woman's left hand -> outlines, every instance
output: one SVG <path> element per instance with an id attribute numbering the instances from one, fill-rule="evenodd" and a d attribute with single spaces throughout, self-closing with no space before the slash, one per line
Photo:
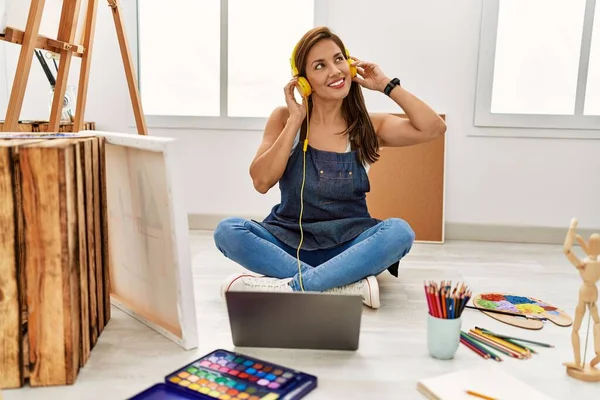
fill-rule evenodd
<path id="1" fill-rule="evenodd" d="M 382 92 L 390 81 L 390 79 L 386 76 L 378 65 L 370 62 L 363 61 L 351 56 L 352 64 L 357 67 L 357 75 L 353 79 L 353 81 L 368 89 L 380 91 Z"/>

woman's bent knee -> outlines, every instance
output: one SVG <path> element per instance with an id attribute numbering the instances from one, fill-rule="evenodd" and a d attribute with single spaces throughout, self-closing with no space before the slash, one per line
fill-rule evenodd
<path id="1" fill-rule="evenodd" d="M 385 221 L 388 226 L 387 229 L 389 229 L 393 238 L 394 245 L 398 248 L 401 253 L 401 256 L 404 256 L 412 246 L 415 240 L 415 233 L 411 226 L 404 220 L 399 218 L 390 218 Z"/>
<path id="2" fill-rule="evenodd" d="M 224 252 L 227 242 L 230 241 L 235 234 L 235 231 L 241 229 L 245 229 L 246 220 L 242 218 L 236 217 L 229 217 L 220 221 L 214 231 L 213 236 L 215 244 L 220 251 Z"/>

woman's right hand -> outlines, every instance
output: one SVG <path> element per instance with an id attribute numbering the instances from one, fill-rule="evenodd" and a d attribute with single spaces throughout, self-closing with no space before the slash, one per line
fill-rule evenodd
<path id="1" fill-rule="evenodd" d="M 292 78 L 284 88 L 285 98 L 289 113 L 291 119 L 292 118 L 297 119 L 298 122 L 302 122 L 306 116 L 307 112 L 306 105 L 306 100 L 304 97 L 302 100 L 302 104 L 299 104 L 296 100 L 294 96 L 294 90 L 297 86 L 297 78 Z"/>

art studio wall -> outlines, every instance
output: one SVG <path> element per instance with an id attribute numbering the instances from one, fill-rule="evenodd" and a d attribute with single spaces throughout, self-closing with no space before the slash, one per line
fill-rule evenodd
<path id="1" fill-rule="evenodd" d="M 600 169 L 600 140 L 493 137 L 470 136 L 485 129 L 473 126 L 480 27 L 481 1 L 464 0 L 451 2 L 422 3 L 406 0 L 378 0 L 370 3 L 369 9 L 361 12 L 360 24 L 357 28 L 358 11 L 364 4 L 354 0 L 317 2 L 317 20 L 328 25 L 341 36 L 357 57 L 378 63 L 388 75 L 400 77 L 405 88 L 425 100 L 447 118 L 446 205 L 446 220 L 449 226 L 490 226 L 566 228 L 572 216 L 577 216 L 582 228 L 600 228 L 600 188 L 596 174 Z M 192 215 L 215 216 L 236 215 L 258 217 L 265 216 L 280 197 L 277 188 L 264 196 L 254 191 L 247 169 L 261 138 L 262 131 L 184 130 L 150 128 L 150 134 L 180 138 L 184 149 L 186 209 Z M 87 119 L 95 121 L 100 130 L 135 133 L 134 121 L 113 22 L 108 7 L 99 7 L 95 50 L 91 74 Z M 34 68 L 21 118 L 34 118 L 46 115 L 48 106 L 47 89 L 41 69 Z M 369 105 L 380 110 L 396 111 L 391 103 L 380 94 L 366 94 Z M 133 1 L 122 0 L 129 32 L 134 30 Z M 10 48 L 2 62 L 8 66 L 8 76 L 13 73 L 19 49 Z M 522 134 L 522 129 L 496 128 L 496 132 Z M 6 91 L 6 84 L 0 67 L 1 93 Z M 74 72 L 80 63 L 73 62 Z M 0 106 L 5 107 L 0 93 Z"/>

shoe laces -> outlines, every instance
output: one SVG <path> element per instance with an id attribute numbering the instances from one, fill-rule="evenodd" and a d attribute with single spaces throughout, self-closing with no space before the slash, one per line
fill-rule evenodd
<path id="1" fill-rule="evenodd" d="M 364 279 L 362 280 L 346 285 L 330 289 L 330 290 L 327 291 L 333 293 L 346 294 L 358 294 L 362 295 L 363 290 L 365 283 Z"/>
<path id="2" fill-rule="evenodd" d="M 256 288 L 274 289 L 279 288 L 284 288 L 289 285 L 289 281 L 292 279 L 282 279 L 266 277 L 245 277 L 247 278 L 242 278 L 244 283 L 249 286 Z"/>

